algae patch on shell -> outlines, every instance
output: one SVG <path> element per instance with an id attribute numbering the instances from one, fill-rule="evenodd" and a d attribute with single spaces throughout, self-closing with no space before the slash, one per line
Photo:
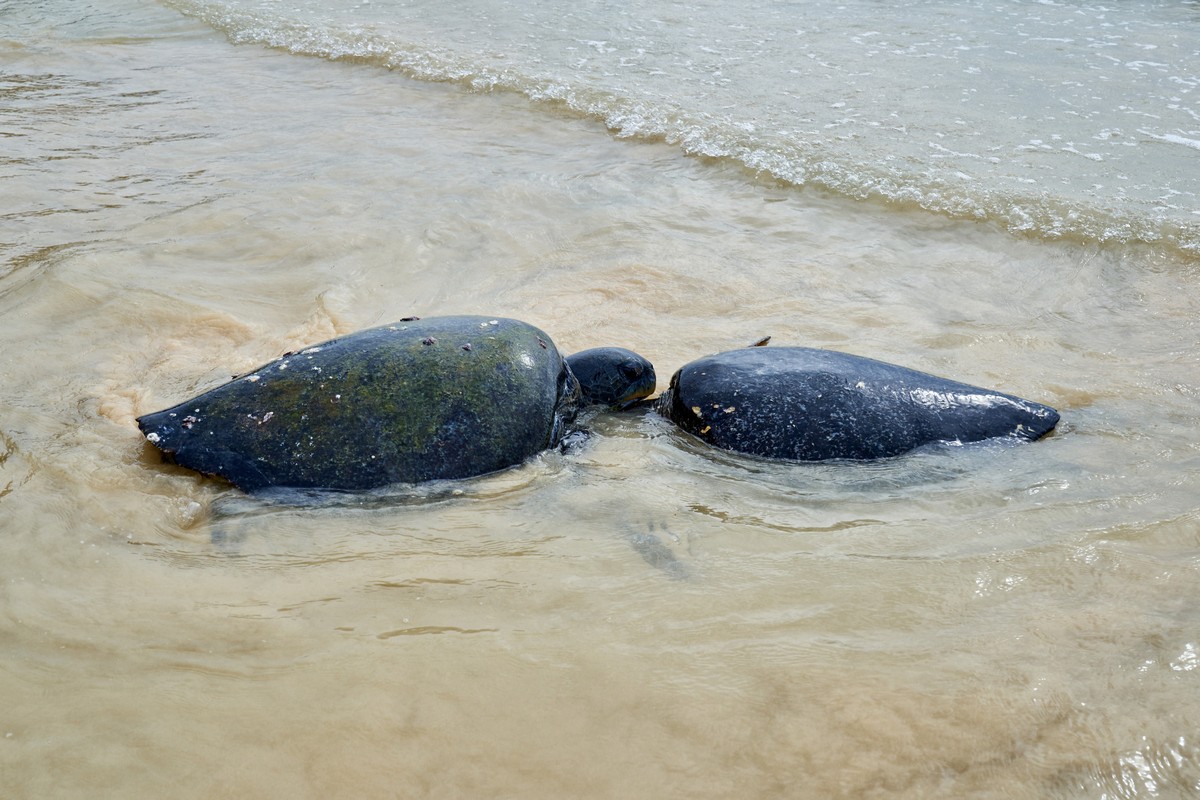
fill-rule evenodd
<path id="1" fill-rule="evenodd" d="M 223 478 L 248 491 L 269 487 L 364 489 L 393 483 L 469 477 L 512 466 L 557 443 L 577 411 L 579 387 L 546 333 L 518 320 L 463 316 L 425 319 L 371 329 L 316 345 L 281 358 L 173 408 L 139 418 L 139 425 L 149 441 L 177 464 Z"/>

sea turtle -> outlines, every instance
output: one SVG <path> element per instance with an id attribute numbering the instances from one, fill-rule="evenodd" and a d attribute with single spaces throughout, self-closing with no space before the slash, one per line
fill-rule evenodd
<path id="1" fill-rule="evenodd" d="M 1054 429 L 1060 415 L 1049 406 L 867 358 L 832 351 L 797 347 L 752 346 L 702 358 L 679 368 L 655 404 L 658 411 L 701 440 L 716 447 L 763 457 L 800 461 L 863 460 L 895 456 L 934 442 L 965 443 L 1000 437 L 1035 440 Z"/>
<path id="2" fill-rule="evenodd" d="M 249 492 L 276 487 L 304 489 L 357 490 L 392 484 L 472 477 L 516 465 L 536 453 L 560 443 L 582 405 L 630 406 L 655 390 L 655 375 L 651 363 L 624 348 L 604 348 L 564 359 L 544 331 L 518 320 L 477 316 L 456 316 L 424 319 L 413 318 L 344 336 L 294 352 L 174 407 L 140 417 L 137 422 L 146 439 L 175 464 L 222 478 Z"/>

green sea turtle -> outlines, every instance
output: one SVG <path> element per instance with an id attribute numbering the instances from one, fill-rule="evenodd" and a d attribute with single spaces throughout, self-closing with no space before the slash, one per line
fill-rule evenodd
<path id="1" fill-rule="evenodd" d="M 965 443 L 1001 437 L 1035 440 L 1054 429 L 1060 414 L 1048 406 L 883 362 L 838 352 L 798 347 L 753 347 L 716 354 L 691 362 L 677 371 L 655 405 L 659 412 L 706 443 L 723 449 L 764 457 L 799 461 L 864 460 L 895 456 L 934 442 Z"/>
<path id="2" fill-rule="evenodd" d="M 564 359 L 546 333 L 521 321 L 476 315 L 407 320 L 337 338 L 287 355 L 179 405 L 137 419 L 143 435 L 173 463 L 226 480 L 249 492 L 275 487 L 303 489 L 360 490 L 392 484 L 472 477 L 510 467 L 561 442 L 581 406 L 591 404 L 624 407 L 654 392 L 655 376 L 652 364 L 626 349 L 603 348 Z"/>

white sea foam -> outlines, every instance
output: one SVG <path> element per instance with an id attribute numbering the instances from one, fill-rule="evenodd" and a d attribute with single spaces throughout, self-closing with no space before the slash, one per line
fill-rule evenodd
<path id="1" fill-rule="evenodd" d="M 852 197 L 907 204 L 954 216 L 990 219 L 1016 231 L 1108 241 L 1148 241 L 1200 253 L 1200 229 L 1185 208 L 1200 206 L 1195 166 L 1180 152 L 1144 148 L 1147 139 L 1200 150 L 1192 85 L 1176 76 L 1200 73 L 1200 54 L 1180 43 L 1200 38 L 1200 21 L 1151 9 L 1127 10 L 1117 22 L 1104 8 L 1047 6 L 1025 1 L 1001 7 L 970 1 L 958 7 L 952 25 L 915 1 L 884 6 L 853 0 L 838 11 L 732 2 L 683 19 L 666 2 L 637 10 L 603 2 L 587 8 L 555 0 L 530 10 L 509 0 L 470 0 L 438 7 L 390 3 L 338 10 L 316 0 L 280 5 L 269 0 L 170 0 L 171 4 L 225 32 L 234 42 L 263 44 L 306 55 L 367 61 L 425 80 L 457 82 L 474 91 L 512 91 L 595 118 L 619 137 L 661 139 L 695 155 L 733 160 L 798 186 L 815 186 Z M 1130 119 L 1166 132 L 1138 129 L 1140 141 L 1121 132 Z M 1165 191 L 1179 195 L 1174 210 L 1158 201 Z"/>
<path id="2" fill-rule="evenodd" d="M 1157 134 L 1143 130 L 1139 130 L 1140 133 L 1155 140 L 1174 144 L 1178 144 L 1195 149 L 1200 150 L 1200 139 L 1192 139 L 1172 134 Z"/>

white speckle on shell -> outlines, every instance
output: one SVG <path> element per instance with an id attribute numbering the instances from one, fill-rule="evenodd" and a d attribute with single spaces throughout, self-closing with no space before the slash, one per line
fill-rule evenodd
<path id="1" fill-rule="evenodd" d="M 522 353 L 519 357 L 520 363 L 525 367 L 531 369 L 534 367 L 534 361 L 530 354 L 526 353 Z"/>
<path id="2" fill-rule="evenodd" d="M 319 346 L 314 346 L 301 351 L 303 354 L 307 355 L 320 352 L 323 349 Z"/>
<path id="3" fill-rule="evenodd" d="M 157 444 L 162 438 L 155 432 L 151 432 L 146 435 L 146 439 L 153 444 Z"/>
<path id="4" fill-rule="evenodd" d="M 257 382 L 262 379 L 260 375 L 255 374 L 253 375 L 246 376 L 245 380 L 249 382 Z"/>

